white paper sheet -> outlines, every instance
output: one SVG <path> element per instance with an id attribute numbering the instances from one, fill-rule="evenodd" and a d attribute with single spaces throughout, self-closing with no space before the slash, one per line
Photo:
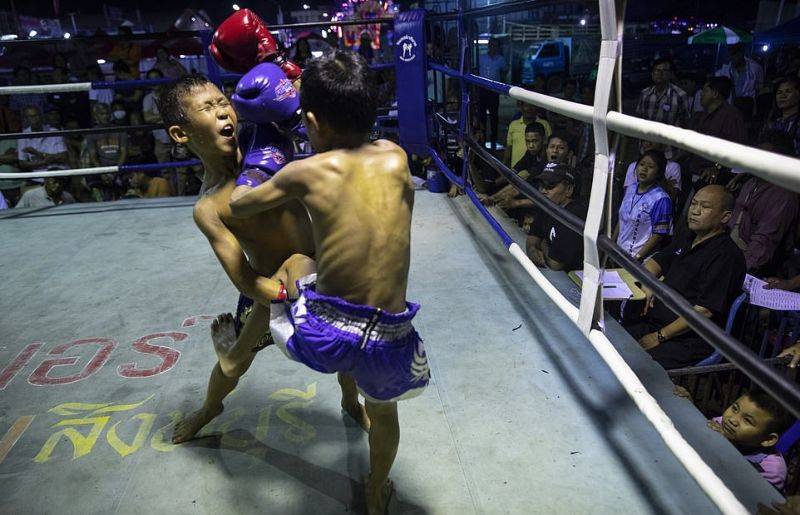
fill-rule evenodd
<path id="1" fill-rule="evenodd" d="M 775 310 L 786 311 L 796 311 L 800 310 L 800 293 L 796 293 L 778 289 L 764 289 L 763 287 L 767 282 L 748 274 L 745 279 L 743 286 L 743 290 L 748 294 L 750 304 Z"/>
<path id="2" fill-rule="evenodd" d="M 628 299 L 632 297 L 633 293 L 631 290 L 621 277 L 617 271 L 605 271 L 602 276 L 603 285 L 602 286 L 604 300 L 617 300 Z M 583 271 L 576 271 L 576 275 L 583 281 Z"/>

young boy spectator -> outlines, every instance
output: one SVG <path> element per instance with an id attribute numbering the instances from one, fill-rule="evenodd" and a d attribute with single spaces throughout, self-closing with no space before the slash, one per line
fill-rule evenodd
<path id="1" fill-rule="evenodd" d="M 720 432 L 736 447 L 762 476 L 767 481 L 782 492 L 787 475 L 786 459 L 774 448 L 781 434 L 790 428 L 793 422 L 790 413 L 764 391 L 755 388 L 748 393 L 740 397 L 729 406 L 722 415 L 709 421 L 708 426 L 715 431 Z"/>
<path id="2" fill-rule="evenodd" d="M 318 274 L 296 282 L 297 275 L 292 272 L 293 263 L 286 263 L 277 277 L 285 279 L 292 299 L 295 284 L 300 288 L 298 302 L 273 307 L 271 326 L 273 336 L 289 357 L 322 372 L 351 371 L 366 400 L 366 407 L 371 423 L 369 438 L 370 454 L 370 474 L 366 484 L 367 511 L 370 515 L 385 514 L 392 488 L 388 476 L 398 448 L 400 433 L 396 401 L 419 395 L 428 384 L 430 375 L 423 343 L 411 324 L 419 306 L 406 301 L 410 253 L 410 231 L 414 189 L 404 150 L 387 140 L 368 141 L 376 117 L 377 87 L 366 62 L 356 54 L 338 51 L 312 61 L 304 72 L 301 93 L 302 118 L 317 155 L 291 163 L 265 183 L 248 191 L 235 191 L 231 198 L 232 214 L 245 217 L 299 198 L 311 215 L 317 253 Z"/>
<path id="3" fill-rule="evenodd" d="M 572 270 L 580 268 L 583 261 L 583 235 L 575 232 L 542 211 L 538 211 L 534 218 L 527 241 L 527 253 L 536 266 L 546 266 L 554 270 Z M 585 219 L 587 207 L 583 203 L 573 199 L 576 176 L 575 169 L 565 164 L 548 163 L 539 177 L 539 189 L 549 200 L 580 218 Z"/>
<path id="4" fill-rule="evenodd" d="M 155 177 L 144 171 L 134 171 L 131 176 L 130 184 L 131 188 L 126 196 L 133 196 L 145 198 L 153 198 L 168 197 L 174 195 L 171 186 L 167 180 L 161 177 Z"/>
<path id="5" fill-rule="evenodd" d="M 547 138 L 553 133 L 549 123 L 538 115 L 538 110 L 536 106 L 526 102 L 518 101 L 518 105 L 522 114 L 521 118 L 511 121 L 508 128 L 506 147 L 504 153 L 503 162 L 507 166 L 516 168 L 516 164 L 526 155 L 526 134 L 528 125 L 535 123 L 539 123 L 543 128 L 545 132 L 545 138 Z"/>
<path id="6" fill-rule="evenodd" d="M 521 178 L 532 182 L 540 174 L 543 167 L 547 162 L 543 151 L 546 139 L 545 134 L 545 129 L 539 122 L 532 122 L 525 127 L 525 140 L 526 152 L 520 160 L 516 162 L 513 168 Z M 492 195 L 483 198 L 482 203 L 489 206 L 497 204 L 505 208 L 521 207 L 517 205 L 511 205 L 515 199 L 519 198 L 519 193 L 513 185 L 508 184 Z M 506 183 L 504 179 L 498 178 L 495 183 L 497 185 Z"/>

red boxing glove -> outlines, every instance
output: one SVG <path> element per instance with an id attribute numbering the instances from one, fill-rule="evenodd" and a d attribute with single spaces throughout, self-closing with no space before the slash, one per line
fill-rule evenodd
<path id="1" fill-rule="evenodd" d="M 241 9 L 225 20 L 217 29 L 214 34 L 209 48 L 210 52 L 220 66 L 237 73 L 245 73 L 258 64 L 264 62 L 274 62 L 279 65 L 289 79 L 293 81 L 299 77 L 302 71 L 299 66 L 286 58 L 279 48 L 274 38 L 266 25 L 255 13 L 248 9 Z"/>

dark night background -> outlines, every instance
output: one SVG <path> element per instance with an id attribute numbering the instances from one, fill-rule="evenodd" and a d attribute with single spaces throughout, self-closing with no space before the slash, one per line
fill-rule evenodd
<path id="1" fill-rule="evenodd" d="M 629 0 L 626 19 L 632 21 L 644 21 L 669 18 L 674 16 L 683 17 L 692 16 L 719 23 L 744 27 L 756 17 L 758 6 L 757 0 L 666 0 L 659 2 L 636 0 Z M 108 4 L 132 10 L 138 6 L 144 16 L 148 11 L 164 11 L 165 4 L 169 6 L 167 10 L 179 11 L 187 7 L 205 9 L 215 23 L 219 23 L 232 12 L 231 7 L 233 0 L 190 0 L 184 3 L 160 0 L 141 0 L 137 2 L 129 2 L 118 0 L 111 0 Z M 44 17 L 53 16 L 53 0 L 14 0 L 19 14 L 24 14 Z M 58 0 L 60 4 L 61 17 L 72 11 L 79 11 L 83 13 L 102 12 L 102 2 L 87 0 Z M 240 6 L 250 8 L 267 18 L 274 19 L 276 10 L 274 1 L 267 0 L 243 0 L 238 2 Z M 286 15 L 291 10 L 300 9 L 303 2 L 299 0 L 278 0 Z M 331 5 L 334 1 L 320 2 L 305 0 L 313 7 Z M 410 0 L 400 0 L 401 8 L 406 8 L 410 4 Z M 596 6 L 596 2 L 583 2 L 587 6 Z"/>

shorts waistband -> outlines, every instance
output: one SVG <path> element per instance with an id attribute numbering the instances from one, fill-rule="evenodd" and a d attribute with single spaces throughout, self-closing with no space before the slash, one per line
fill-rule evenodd
<path id="1" fill-rule="evenodd" d="M 341 298 L 319 294 L 315 289 L 315 283 L 298 281 L 307 311 L 331 326 L 348 333 L 363 335 L 365 341 L 387 340 L 391 341 L 401 339 L 414 330 L 412 321 L 419 309 L 419 304 L 406 302 L 406 310 L 400 313 L 390 313 L 372 306 L 351 303 Z"/>

